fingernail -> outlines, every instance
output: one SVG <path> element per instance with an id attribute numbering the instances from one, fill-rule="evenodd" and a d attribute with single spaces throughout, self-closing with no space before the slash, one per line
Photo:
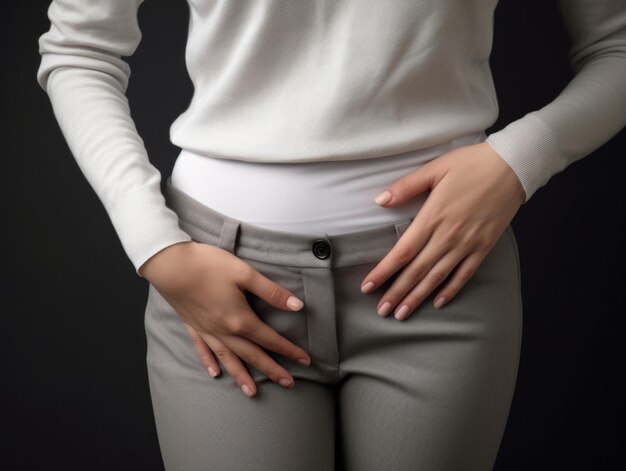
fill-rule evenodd
<path id="1" fill-rule="evenodd" d="M 395 313 L 395 318 L 398 320 L 402 320 L 407 313 L 409 309 L 410 308 L 406 305 L 402 305 L 400 309 Z"/>
<path id="2" fill-rule="evenodd" d="M 374 284 L 372 281 L 370 281 L 365 284 L 361 286 L 361 291 L 364 293 L 368 293 L 373 288 Z"/>
<path id="3" fill-rule="evenodd" d="M 444 297 L 440 297 L 435 301 L 434 306 L 435 308 L 439 308 L 446 302 L 446 298 Z"/>
<path id="4" fill-rule="evenodd" d="M 297 360 L 299 363 L 305 366 L 309 366 L 311 361 L 304 358 L 301 358 Z"/>
<path id="5" fill-rule="evenodd" d="M 248 385 L 242 385 L 242 389 L 245 394 L 249 397 L 250 397 L 253 395 L 253 391 L 251 389 Z"/>
<path id="6" fill-rule="evenodd" d="M 218 372 L 210 366 L 208 367 L 207 368 L 209 373 L 212 377 L 216 377 L 218 374 Z"/>
<path id="7" fill-rule="evenodd" d="M 375 202 L 380 205 L 385 204 L 390 201 L 392 196 L 390 192 L 386 189 L 385 191 L 381 193 L 375 198 Z"/>
<path id="8" fill-rule="evenodd" d="M 387 315 L 391 307 L 391 303 L 387 301 L 383 304 L 378 312 L 379 315 L 383 316 Z"/>
<path id="9" fill-rule="evenodd" d="M 287 379 L 285 378 L 281 378 L 278 383 L 284 387 L 290 387 L 293 383 Z"/>
<path id="10" fill-rule="evenodd" d="M 299 299 L 294 296 L 290 296 L 287 301 L 287 306 L 291 309 L 296 311 L 301 309 L 303 306 L 303 302 Z"/>

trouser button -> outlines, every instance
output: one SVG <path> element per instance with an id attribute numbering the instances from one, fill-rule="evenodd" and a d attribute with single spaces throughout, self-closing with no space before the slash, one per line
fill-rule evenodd
<path id="1" fill-rule="evenodd" d="M 313 254 L 319 259 L 327 259 L 330 255 L 331 249 L 329 244 L 325 240 L 319 239 L 313 242 L 312 249 Z"/>

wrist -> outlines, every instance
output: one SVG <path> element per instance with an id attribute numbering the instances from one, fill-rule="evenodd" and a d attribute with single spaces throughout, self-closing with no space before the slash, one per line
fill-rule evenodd
<path id="1" fill-rule="evenodd" d="M 138 270 L 142 277 L 146 278 L 149 282 L 154 284 L 154 280 L 168 268 L 166 267 L 171 267 L 174 260 L 180 259 L 180 252 L 188 249 L 188 246 L 196 244 L 197 242 L 193 241 L 186 241 L 178 242 L 163 248 L 151 256 L 149 259 L 144 262 Z"/>
<path id="2" fill-rule="evenodd" d="M 510 165 L 486 140 L 478 144 L 484 151 L 497 157 L 496 161 L 500 162 L 506 179 L 510 180 L 511 188 L 514 188 L 512 197 L 518 204 L 520 206 L 524 204 L 526 200 L 526 192 L 521 180 L 515 170 Z"/>

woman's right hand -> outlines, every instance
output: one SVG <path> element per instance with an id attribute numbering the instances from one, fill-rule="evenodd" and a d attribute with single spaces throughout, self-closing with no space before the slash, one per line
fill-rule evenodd
<path id="1" fill-rule="evenodd" d="M 256 395 L 256 384 L 243 364 L 242 359 L 274 381 L 289 388 L 294 386 L 294 380 L 290 373 L 263 350 L 262 346 L 306 365 L 310 364 L 310 357 L 306 351 L 281 335 L 261 320 L 251 308 L 246 299 L 244 289 L 251 292 L 271 305 L 282 310 L 296 311 L 301 309 L 302 303 L 293 293 L 264 276 L 249 264 L 230 252 L 215 246 L 194 241 L 172 244 L 160 251 L 143 264 L 139 271 L 157 290 L 183 320 L 205 367 L 218 365 L 208 347 L 217 355 L 224 366 L 248 396 Z"/>

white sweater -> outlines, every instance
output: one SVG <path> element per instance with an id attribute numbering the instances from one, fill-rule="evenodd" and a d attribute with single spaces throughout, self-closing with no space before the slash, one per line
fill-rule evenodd
<path id="1" fill-rule="evenodd" d="M 253 162 L 301 162 L 376 158 L 431 146 L 491 127 L 498 117 L 498 104 L 489 65 L 496 0 L 187 0 L 191 12 L 185 62 L 195 89 L 189 108 L 170 125 L 170 141 L 180 148 L 224 158 Z M 131 116 L 126 91 L 131 69 L 123 57 L 133 55 L 141 39 L 136 13 L 143 0 L 53 0 L 48 11 L 51 27 L 39 39 L 40 64 L 36 80 L 49 95 L 56 118 L 75 159 L 107 211 L 124 248 L 136 270 L 151 256 L 171 244 L 192 239 L 178 225 L 177 215 L 167 207 L 160 188 L 161 174 L 151 163 Z M 568 57 L 576 75 L 556 99 L 488 136 L 487 141 L 518 175 L 528 199 L 555 174 L 603 145 L 626 125 L 626 0 L 560 0 L 559 4 L 571 39 Z"/>

